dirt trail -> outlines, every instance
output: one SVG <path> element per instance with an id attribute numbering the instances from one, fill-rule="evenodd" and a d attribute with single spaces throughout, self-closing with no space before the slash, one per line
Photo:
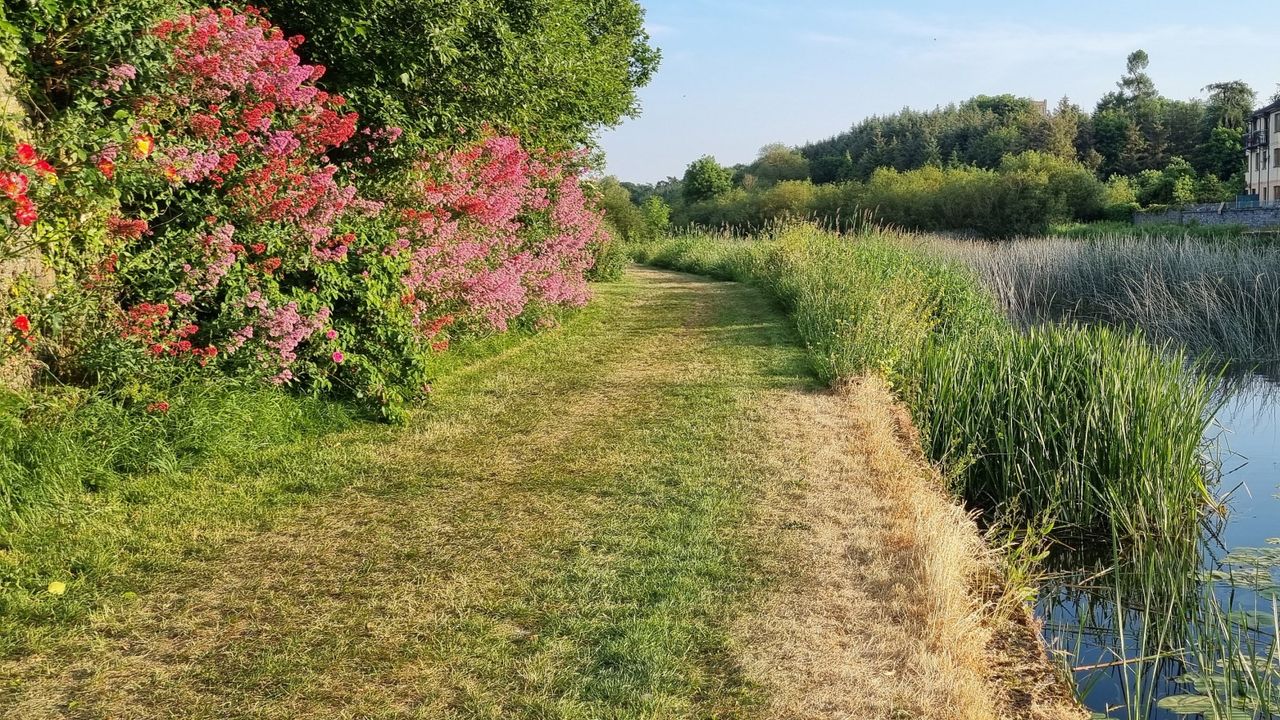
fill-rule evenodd
<path id="1" fill-rule="evenodd" d="M 7 718 L 355 718 L 606 717 L 915 718 L 1076 717 L 1046 689 L 1052 678 L 1023 654 L 1035 647 L 1008 641 L 1014 631 L 985 615 L 979 597 L 991 574 L 972 522 L 947 501 L 930 469 L 912 453 L 908 424 L 882 387 L 869 380 L 837 393 L 814 389 L 803 356 L 778 312 L 748 288 L 653 270 L 632 270 L 626 283 L 604 291 L 600 316 L 490 360 L 438 388 L 442 403 L 403 432 L 331 437 L 359 471 L 345 491 L 304 508 L 278 527 L 231 538 L 152 582 L 135 602 L 112 603 L 41 654 L 0 664 L 0 714 Z M 1009 668 L 1028 681 L 1012 689 Z"/>

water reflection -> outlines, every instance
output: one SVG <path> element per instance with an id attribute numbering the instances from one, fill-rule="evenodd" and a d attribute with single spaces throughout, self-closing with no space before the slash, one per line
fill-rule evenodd
<path id="1" fill-rule="evenodd" d="M 1212 518 L 1192 536 L 1149 538 L 1121 553 L 1063 548 L 1051 558 L 1050 575 L 1041 591 L 1039 609 L 1050 648 L 1072 666 L 1083 700 L 1090 709 L 1114 718 L 1169 719 L 1187 716 L 1157 706 L 1162 698 L 1183 695 L 1182 702 L 1166 700 L 1164 704 L 1186 711 L 1206 709 L 1195 698 L 1229 685 L 1241 694 L 1266 695 L 1267 688 L 1250 688 L 1258 682 L 1256 673 L 1240 673 L 1240 657 L 1275 649 L 1274 599 L 1279 592 L 1280 545 L 1268 545 L 1280 532 L 1280 384 L 1256 375 L 1231 381 L 1230 399 L 1219 412 L 1211 440 L 1223 473 L 1218 492 L 1225 494 L 1226 513 Z M 1277 717 L 1248 711 L 1237 717 Z"/>

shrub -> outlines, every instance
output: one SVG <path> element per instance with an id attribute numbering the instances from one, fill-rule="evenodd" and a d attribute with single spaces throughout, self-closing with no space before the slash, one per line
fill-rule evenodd
<path id="1" fill-rule="evenodd" d="M 517 138 L 492 135 L 457 149 L 425 156 L 387 179 L 358 190 L 359 170 L 399 137 L 397 128 L 361 128 L 342 98 L 317 87 L 325 68 L 304 64 L 296 52 L 302 38 L 289 38 L 254 11 L 239 12 L 205 9 L 156 23 L 131 62 L 111 65 L 86 89 L 78 112 L 55 138 L 56 154 L 69 159 L 65 181 L 36 233 L 57 276 L 59 291 L 31 307 L 30 315 L 47 334 L 41 352 L 62 375 L 119 385 L 154 366 L 206 367 L 321 392 L 337 392 L 367 401 L 392 418 L 428 388 L 431 356 L 446 349 L 452 336 L 504 330 L 513 320 L 536 322 L 554 308 L 586 301 L 585 277 L 600 239 L 600 219 L 580 187 L 581 154 L 528 152 Z"/>

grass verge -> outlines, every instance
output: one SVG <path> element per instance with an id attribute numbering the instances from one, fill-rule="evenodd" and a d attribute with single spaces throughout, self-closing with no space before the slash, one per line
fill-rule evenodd
<path id="1" fill-rule="evenodd" d="M 1138 337 L 1095 328 L 1057 327 L 1021 334 L 997 310 L 994 302 L 965 267 L 933 256 L 913 237 L 873 232 L 850 236 L 833 235 L 802 224 L 754 239 L 701 234 L 682 235 L 635 247 L 634 254 L 642 262 L 750 282 L 766 289 L 789 310 L 824 379 L 830 381 L 870 373 L 884 376 L 910 407 L 922 429 L 924 447 L 933 460 L 943 462 L 967 500 L 989 511 L 991 520 L 1020 525 L 1031 521 L 1100 540 L 1136 541 L 1148 533 L 1189 535 L 1210 495 L 1199 452 L 1212 398 L 1208 387 L 1177 353 L 1156 351 Z"/>

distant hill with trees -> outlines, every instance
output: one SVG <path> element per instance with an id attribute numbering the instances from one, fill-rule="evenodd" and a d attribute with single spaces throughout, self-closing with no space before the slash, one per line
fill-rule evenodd
<path id="1" fill-rule="evenodd" d="M 762 148 L 755 162 L 722 168 L 710 157 L 699 158 L 684 175 L 650 185 L 624 184 L 637 205 L 655 196 L 671 206 L 673 223 L 755 225 L 787 215 L 813 216 L 833 222 L 874 212 L 880 220 L 915 228 L 968 230 L 995 236 L 1041 231 L 1053 222 L 1123 219 L 1140 207 L 1232 200 L 1243 188 L 1243 139 L 1246 122 L 1258 99 L 1255 90 L 1239 79 L 1206 85 L 1203 98 L 1180 100 L 1162 97 L 1148 73 L 1148 53 L 1133 51 L 1117 84 L 1089 111 L 1063 97 L 1056 105 L 1010 94 L 979 97 L 925 111 L 906 109 L 894 114 L 868 118 L 831 138 L 795 147 L 775 143 Z"/>

